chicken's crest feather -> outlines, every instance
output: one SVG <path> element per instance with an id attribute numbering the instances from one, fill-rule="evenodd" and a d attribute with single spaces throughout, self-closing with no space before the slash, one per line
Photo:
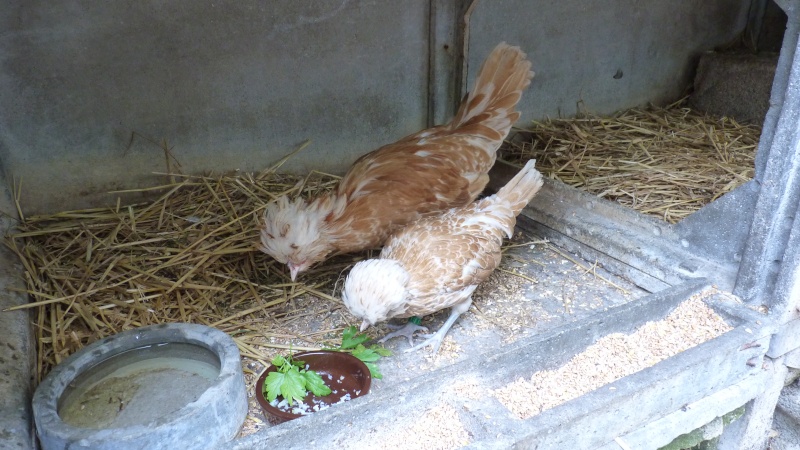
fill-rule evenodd
<path id="1" fill-rule="evenodd" d="M 265 211 L 260 236 L 260 250 L 268 254 L 281 263 L 311 263 L 323 260 L 330 253 L 332 249 L 325 239 L 322 233 L 323 222 L 329 211 L 319 207 L 319 202 L 313 202 L 310 206 L 303 198 L 297 198 L 292 201 L 286 196 L 282 196 L 268 205 Z"/>
<path id="2" fill-rule="evenodd" d="M 350 272 L 346 280 L 342 297 L 344 303 L 351 313 L 372 325 L 400 315 L 407 306 L 407 296 L 406 285 L 409 281 L 410 275 L 397 261 L 389 259 L 372 259 L 357 263 Z"/>

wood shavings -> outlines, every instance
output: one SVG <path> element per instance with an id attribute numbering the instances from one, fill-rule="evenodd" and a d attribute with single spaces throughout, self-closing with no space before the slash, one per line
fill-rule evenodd
<path id="1" fill-rule="evenodd" d="M 665 108 L 631 109 L 608 118 L 585 114 L 573 119 L 556 119 L 533 123 L 531 130 L 521 130 L 516 140 L 501 149 L 501 158 L 516 164 L 523 164 L 530 159 L 537 159 L 537 167 L 545 176 L 672 223 L 676 222 L 752 178 L 755 154 L 761 131 L 760 127 L 738 123 L 730 118 L 715 118 L 695 112 L 679 101 Z"/>
<path id="2" fill-rule="evenodd" d="M 628 335 L 617 333 L 607 335 L 557 369 L 537 372 L 528 379 L 521 378 L 493 391 L 493 395 L 519 418 L 524 419 L 531 417 L 621 378 L 652 366 L 661 361 L 731 330 L 730 326 L 703 302 L 702 298 L 712 291 L 707 291 L 684 302 L 661 321 L 647 322 L 633 333 Z"/>
<path id="3" fill-rule="evenodd" d="M 642 294 L 640 290 L 628 282 L 617 279 L 596 263 L 590 267 L 579 261 L 579 256 L 570 256 L 547 241 L 526 241 L 531 237 L 516 235 L 504 248 L 504 257 L 499 268 L 477 288 L 473 296 L 474 301 L 469 314 L 465 314 L 460 320 L 471 321 L 470 332 L 476 334 L 486 331 L 495 332 L 505 345 L 535 333 L 547 324 L 564 316 L 574 316 L 575 310 L 583 312 L 602 309 Z M 534 248 L 538 249 L 539 260 L 531 260 L 528 255 Z M 559 304 L 558 313 L 554 314 L 554 304 Z M 615 294 L 609 293 L 612 289 L 617 290 Z"/>
<path id="4" fill-rule="evenodd" d="M 446 391 L 449 395 L 462 400 L 479 400 L 485 397 L 486 389 L 482 383 L 475 379 L 460 379 L 455 381 L 450 385 L 448 386 Z"/>
<path id="5" fill-rule="evenodd" d="M 530 283 L 520 278 L 502 271 L 496 271 L 479 286 L 474 294 L 475 303 L 473 308 L 477 310 L 483 319 L 476 324 L 477 329 L 495 328 L 510 336 L 517 335 L 525 328 L 532 328 L 540 316 L 533 314 L 537 305 L 531 303 L 525 294 L 527 289 L 533 288 Z"/>

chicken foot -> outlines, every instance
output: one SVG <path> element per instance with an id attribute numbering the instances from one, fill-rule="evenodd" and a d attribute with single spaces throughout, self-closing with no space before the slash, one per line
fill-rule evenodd
<path id="1" fill-rule="evenodd" d="M 408 341 L 410 346 L 413 346 L 413 335 L 418 331 L 429 332 L 428 328 L 417 324 L 409 320 L 405 325 L 395 325 L 386 323 L 386 326 L 394 331 L 387 334 L 382 338 L 378 340 L 379 343 L 383 343 L 395 337 L 404 336 Z"/>
<path id="2" fill-rule="evenodd" d="M 440 346 L 444 338 L 449 330 L 460 316 L 462 314 L 468 310 L 472 302 L 471 296 L 465 301 L 450 308 L 451 309 L 450 315 L 444 324 L 439 329 L 437 332 L 431 335 L 423 342 L 404 351 L 407 353 L 424 347 L 434 345 L 433 355 L 437 354 Z"/>

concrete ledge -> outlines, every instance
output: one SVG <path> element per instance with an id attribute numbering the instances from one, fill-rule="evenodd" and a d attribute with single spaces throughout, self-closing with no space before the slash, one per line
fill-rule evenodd
<path id="1" fill-rule="evenodd" d="M 722 416 L 741 407 L 760 393 L 769 377 L 765 372 L 754 372 L 751 376 L 740 382 L 693 403 L 688 403 L 675 411 L 639 429 L 619 437 L 620 441 L 635 449 L 657 449 L 670 444 L 673 440 L 674 432 L 678 430 L 685 430 L 684 434 L 700 428 L 715 421 Z M 605 445 L 597 450 L 620 450 L 620 446 L 617 441 Z"/>
<path id="2" fill-rule="evenodd" d="M 643 288 L 655 292 L 668 286 L 674 286 L 692 279 L 705 278 L 712 280 L 722 289 L 732 290 L 737 268 L 736 264 L 703 256 L 697 245 L 693 243 L 686 229 L 675 226 L 564 184 L 545 178 L 543 187 L 532 202 L 521 213 L 536 222 L 532 229 L 538 235 L 544 237 L 565 248 L 589 259 L 598 258 L 612 271 L 627 277 Z M 491 170 L 489 188 L 494 189 L 504 185 L 520 169 L 498 161 Z M 520 220 L 520 226 L 526 225 Z"/>
<path id="3" fill-rule="evenodd" d="M 733 330 L 717 338 L 686 351 L 635 374 L 631 375 L 526 421 L 527 435 L 517 443 L 525 448 L 596 448 L 614 441 L 619 437 L 659 419 L 666 413 L 674 411 L 761 372 L 761 362 L 768 346 L 773 327 L 758 326 L 755 320 L 744 320 Z M 668 442 L 689 430 L 682 426 L 664 430 L 664 436 Z M 643 315 L 639 323 L 660 318 L 654 313 L 642 311 Z M 658 300 L 669 304 L 673 296 Z"/>
<path id="4" fill-rule="evenodd" d="M 630 332 L 648 320 L 659 320 L 682 301 L 707 286 L 705 280 L 696 280 L 610 309 L 578 323 L 573 323 L 510 345 L 500 353 L 481 355 L 331 409 L 271 428 L 220 447 L 238 450 L 265 447 L 277 441 L 285 448 L 307 448 L 311 446 L 346 448 L 372 430 L 384 429 L 401 417 L 415 417 L 441 400 L 454 407 L 471 438 L 470 448 L 507 448 L 514 445 L 526 448 L 595 448 L 613 442 L 615 438 L 633 433 L 681 409 L 682 405 L 699 402 L 709 393 L 722 392 L 743 382 L 746 388 L 733 389 L 722 394 L 744 404 L 756 393 L 758 384 L 745 382 L 757 378 L 762 371 L 760 362 L 768 346 L 773 327 L 762 322 L 762 318 L 746 308 L 718 298 L 709 303 L 736 328 L 728 333 L 653 366 L 527 420 L 519 420 L 494 399 L 477 402 L 464 400 L 452 395 L 453 379 L 474 381 L 489 389 L 498 387 L 519 377 L 529 377 L 534 371 L 551 369 L 561 365 L 601 337 L 614 332 Z M 669 421 L 660 422 L 667 441 L 703 424 L 704 416 L 695 420 L 668 427 Z M 709 414 L 722 415 L 729 410 Z"/>
<path id="5" fill-rule="evenodd" d="M 24 271 L 17 257 L 8 249 L 3 246 L 0 250 L 0 435 L 0 447 L 24 450 L 35 448 L 35 435 L 32 422 L 31 399 L 35 382 L 35 346 L 33 338 L 30 311 L 2 312 L 3 309 L 29 302 L 27 295 L 9 289 L 21 290 L 25 288 L 21 278 Z M 13 226 L 14 220 L 7 215 L 15 211 L 5 183 L 0 183 L 2 190 L 0 194 L 0 230 L 4 235 Z"/>
<path id="6" fill-rule="evenodd" d="M 784 388 L 780 395 L 775 413 L 773 428 L 779 431 L 779 435 L 776 439 L 774 445 L 775 450 L 779 450 L 796 448 L 800 448 L 800 383 L 796 380 Z"/>

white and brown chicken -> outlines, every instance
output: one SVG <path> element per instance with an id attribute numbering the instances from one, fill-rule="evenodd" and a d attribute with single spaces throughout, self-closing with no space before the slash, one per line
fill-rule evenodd
<path id="1" fill-rule="evenodd" d="M 470 204 L 488 183 L 487 173 L 495 162 L 496 152 L 520 114 L 515 107 L 533 75 L 525 54 L 517 47 L 502 42 L 491 53 L 481 67 L 473 91 L 466 96 L 453 120 L 447 124 L 424 130 L 362 156 L 356 161 L 332 192 L 312 200 L 283 196 L 266 206 L 261 228 L 259 249 L 289 267 L 292 280 L 313 265 L 335 255 L 380 247 L 392 233 L 422 216 Z"/>
<path id="2" fill-rule="evenodd" d="M 472 295 L 478 285 L 490 276 L 501 261 L 501 248 L 504 236 L 512 237 L 517 216 L 542 187 L 542 176 L 535 168 L 533 159 L 497 193 L 460 208 L 454 208 L 440 215 L 421 218 L 390 237 L 377 259 L 358 262 L 347 276 L 342 296 L 343 302 L 351 313 L 362 320 L 361 330 L 388 319 L 427 315 L 449 307 L 451 311 L 449 317 L 439 330 L 422 343 L 412 347 L 408 351 L 432 345 L 436 354 L 444 337 L 460 315 L 468 310 L 472 302 Z M 404 329 L 387 335 L 384 339 L 402 334 L 408 337 L 420 327 L 410 323 Z"/>

